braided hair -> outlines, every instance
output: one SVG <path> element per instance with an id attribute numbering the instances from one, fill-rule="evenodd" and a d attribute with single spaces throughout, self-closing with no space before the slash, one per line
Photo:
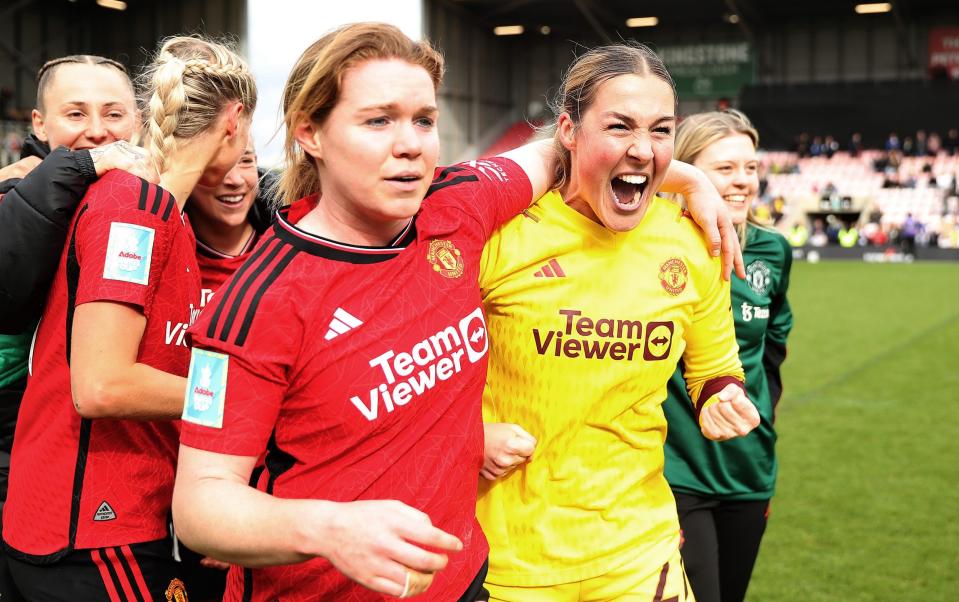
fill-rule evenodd
<path id="1" fill-rule="evenodd" d="M 192 138 L 208 130 L 216 120 L 227 102 L 240 101 L 245 115 L 251 115 L 255 108 L 257 94 L 255 81 L 245 61 L 226 45 L 192 36 L 179 36 L 166 39 L 154 59 L 139 80 L 141 90 L 140 101 L 143 108 L 145 145 L 156 163 L 157 170 L 162 173 L 168 156 L 177 150 L 178 140 Z"/>

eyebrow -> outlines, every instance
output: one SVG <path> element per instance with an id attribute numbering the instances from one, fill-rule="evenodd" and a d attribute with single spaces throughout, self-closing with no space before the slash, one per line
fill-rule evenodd
<path id="1" fill-rule="evenodd" d="M 740 161 L 737 159 L 718 159 L 712 162 L 708 165 L 714 166 L 723 164 L 730 163 L 734 164 Z M 759 159 L 748 159 L 743 162 L 748 165 L 751 164 L 759 164 Z"/>
<path id="2" fill-rule="evenodd" d="M 78 106 L 87 106 L 92 103 L 87 101 L 73 100 L 71 101 L 67 101 L 63 103 L 63 106 L 73 105 Z M 103 107 L 112 107 L 116 106 L 125 107 L 124 103 L 119 101 L 113 101 L 104 103 Z"/>
<path id="3" fill-rule="evenodd" d="M 358 112 L 380 112 L 378 111 L 388 112 L 395 111 L 398 107 L 398 103 L 386 103 L 384 104 L 367 106 L 360 108 Z M 438 112 L 438 107 L 431 105 L 427 105 L 419 109 L 418 112 L 433 113 Z"/>
<path id="4" fill-rule="evenodd" d="M 636 122 L 632 117 L 615 111 L 611 111 L 604 113 L 604 116 L 610 117 L 614 117 L 623 121 L 632 126 L 636 124 Z M 653 123 L 655 125 L 668 121 L 675 122 L 677 117 L 674 115 L 662 115 L 655 119 Z"/>

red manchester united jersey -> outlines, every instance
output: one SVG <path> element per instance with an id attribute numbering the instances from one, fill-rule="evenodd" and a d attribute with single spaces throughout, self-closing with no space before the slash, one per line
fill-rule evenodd
<path id="1" fill-rule="evenodd" d="M 210 301 L 213 295 L 219 288 L 249 257 L 259 238 L 259 234 L 253 234 L 240 254 L 234 256 L 222 253 L 197 239 L 196 254 L 202 281 L 202 287 L 200 308 L 205 307 Z"/>
<path id="2" fill-rule="evenodd" d="M 390 248 L 350 247 L 299 230 L 294 223 L 318 202 L 314 196 L 300 201 L 284 213 L 247 263 L 221 287 L 190 332 L 194 346 L 181 438 L 184 445 L 225 454 L 255 456 L 267 448 L 266 469 L 257 486 L 278 497 L 341 501 L 397 499 L 428 514 L 435 525 L 459 537 L 465 544 L 420 599 L 448 602 L 463 594 L 483 563 L 489 549 L 474 516 L 478 474 L 482 462 L 483 434 L 480 409 L 488 345 L 478 286 L 478 264 L 485 242 L 496 228 L 528 205 L 532 193 L 528 178 L 513 161 L 498 159 L 449 167 L 439 172 L 418 215 Z M 295 565 L 251 570 L 233 568 L 225 600 L 310 600 L 379 601 L 384 597 L 349 580 L 323 558 Z"/>
<path id="3" fill-rule="evenodd" d="M 12 456 L 8 497 L 3 513 L 3 538 L 11 553 L 29 560 L 52 560 L 70 550 L 121 545 L 158 539 L 166 536 L 179 429 L 174 421 L 138 421 L 80 418 L 72 402 L 69 362 L 74 309 L 84 303 L 99 301 L 118 302 L 137 307 L 147 319 L 136 361 L 184 377 L 190 360 L 184 333 L 198 312 L 200 280 L 193 235 L 168 192 L 120 170 L 112 170 L 91 187 L 71 223 L 70 232 L 36 337 L 30 378 L 20 410 Z"/>

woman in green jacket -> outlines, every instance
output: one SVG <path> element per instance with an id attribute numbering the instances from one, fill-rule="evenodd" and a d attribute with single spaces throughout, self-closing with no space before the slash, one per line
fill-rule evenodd
<path id="1" fill-rule="evenodd" d="M 789 244 L 783 236 L 759 223 L 750 211 L 759 189 L 757 156 L 758 134 L 744 113 L 732 110 L 691 115 L 678 126 L 674 158 L 702 168 L 722 196 L 740 233 L 747 279 L 732 278 L 731 297 L 739 354 L 746 376 L 747 395 L 758 407 L 762 423 L 749 435 L 722 443 L 703 438 L 689 401 L 681 370 L 677 370 L 671 380 L 664 409 L 669 427 L 665 450 L 665 474 L 676 498 L 680 523 L 685 540 L 682 551 L 686 570 L 698 602 L 741 602 L 744 597 L 766 525 L 769 501 L 773 494 L 776 476 L 774 414 L 782 389 L 779 368 L 786 355 L 786 338 L 792 326 L 792 316 L 786 296 L 792 259 Z"/>

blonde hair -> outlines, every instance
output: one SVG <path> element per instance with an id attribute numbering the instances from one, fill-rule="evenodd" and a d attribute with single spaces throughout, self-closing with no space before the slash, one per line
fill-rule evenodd
<path id="1" fill-rule="evenodd" d="M 306 49 L 293 68 L 284 89 L 282 104 L 286 129 L 285 148 L 286 168 L 277 187 L 282 200 L 286 204 L 318 191 L 320 186 L 316 163 L 298 145 L 294 137 L 296 126 L 306 118 L 318 125 L 323 123 L 339 100 L 343 78 L 349 69 L 364 61 L 378 59 L 398 59 L 423 68 L 429 74 L 435 88 L 439 87 L 443 77 L 444 65 L 443 57 L 426 41 L 414 41 L 394 26 L 381 23 L 356 23 L 343 26 L 326 34 Z"/>
<path id="2" fill-rule="evenodd" d="M 700 113 L 688 116 L 677 126 L 673 159 L 692 164 L 706 148 L 718 141 L 732 135 L 746 135 L 751 141 L 754 148 L 758 148 L 759 140 L 758 132 L 744 113 L 735 109 L 724 109 L 726 110 Z M 768 225 L 758 219 L 751 207 L 746 218 L 747 223 L 768 229 Z M 737 229 L 742 247 L 746 246 L 746 224 L 738 224 Z"/>
<path id="3" fill-rule="evenodd" d="M 177 36 L 164 40 L 155 58 L 140 78 L 144 123 L 145 145 L 156 163 L 157 170 L 162 172 L 167 156 L 177 149 L 178 140 L 193 138 L 213 126 L 227 102 L 240 101 L 245 115 L 252 116 L 256 104 L 257 92 L 255 81 L 245 61 L 227 45 L 192 36 Z"/>
<path id="4" fill-rule="evenodd" d="M 579 127 L 582 117 L 593 104 L 602 84 L 620 75 L 650 75 L 665 81 L 672 89 L 675 102 L 676 91 L 674 82 L 661 58 L 646 45 L 633 41 L 597 47 L 588 51 L 576 59 L 566 72 L 559 90 L 552 104 L 555 120 L 553 126 L 553 149 L 557 157 L 556 166 L 551 187 L 555 189 L 564 188 L 571 170 L 571 153 L 560 141 L 558 129 L 558 118 L 564 113 L 568 114 L 575 127 Z"/>

